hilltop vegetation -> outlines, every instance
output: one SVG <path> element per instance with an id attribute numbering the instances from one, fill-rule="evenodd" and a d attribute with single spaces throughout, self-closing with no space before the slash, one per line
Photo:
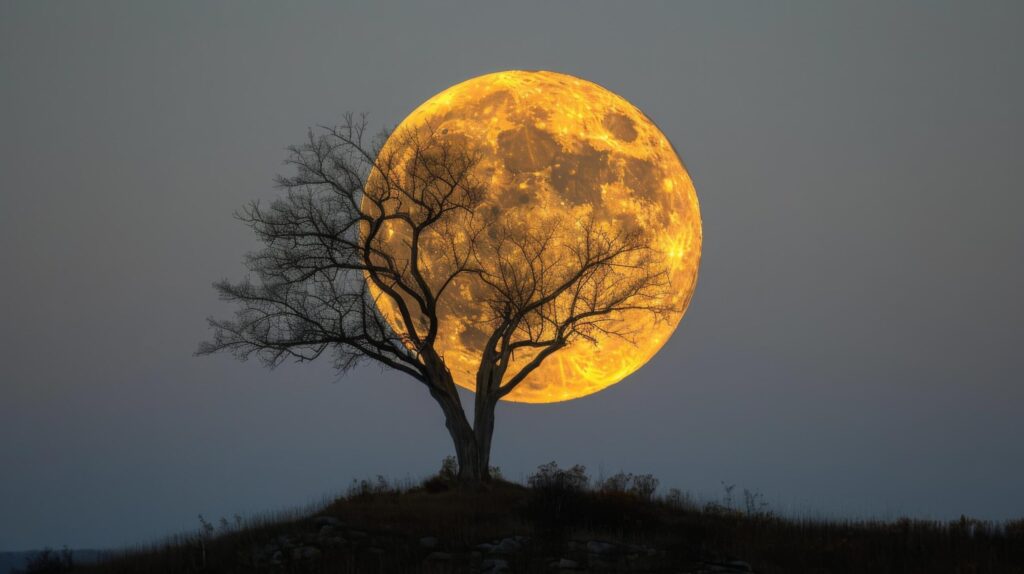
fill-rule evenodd
<path id="1" fill-rule="evenodd" d="M 665 572 L 858 573 L 910 572 L 935 573 L 1024 573 L 1024 521 L 996 524 L 963 518 L 951 523 L 902 519 L 894 522 L 801 520 L 776 516 L 754 494 L 747 492 L 737 504 L 730 488 L 724 500 L 700 505 L 676 489 L 657 496 L 657 481 L 653 476 L 620 474 L 593 482 L 582 467 L 560 468 L 553 463 L 541 466 L 525 486 L 498 479 L 484 489 L 459 489 L 451 462 L 439 474 L 417 485 L 396 485 L 382 479 L 353 484 L 348 494 L 315 510 L 214 524 L 202 519 L 200 532 L 173 538 L 164 543 L 115 555 L 102 563 L 69 569 L 53 568 L 45 572 L 132 573 L 322 573 L 589 572 Z"/>

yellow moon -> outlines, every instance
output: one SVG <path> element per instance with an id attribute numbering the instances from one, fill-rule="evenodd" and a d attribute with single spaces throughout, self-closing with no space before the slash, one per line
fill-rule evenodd
<path id="1" fill-rule="evenodd" d="M 483 207 L 491 217 L 517 220 L 558 216 L 569 222 L 590 213 L 619 225 L 641 229 L 652 246 L 661 252 L 671 289 L 670 302 L 677 312 L 657 322 L 648 312 L 623 312 L 614 317 L 641 335 L 630 341 L 598 334 L 595 342 L 579 339 L 549 357 L 504 399 L 517 402 L 549 403 L 582 397 L 612 386 L 640 368 L 666 343 L 681 319 L 695 289 L 702 244 L 702 232 L 698 201 L 689 174 L 667 138 L 646 115 L 625 99 L 594 83 L 569 75 L 546 71 L 505 71 L 476 77 L 448 88 L 420 105 L 396 129 L 394 134 L 428 125 L 471 142 L 484 156 L 477 168 L 488 194 Z M 473 301 L 472 290 L 464 287 L 445 296 L 437 309 L 442 328 L 435 344 L 459 386 L 475 391 L 475 378 L 487 333 L 478 320 L 485 316 L 484 301 Z M 401 325 L 397 311 L 386 299 L 378 297 L 378 307 L 394 329 Z"/>

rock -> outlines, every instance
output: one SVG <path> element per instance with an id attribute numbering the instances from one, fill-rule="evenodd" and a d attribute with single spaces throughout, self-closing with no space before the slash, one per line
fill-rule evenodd
<path id="1" fill-rule="evenodd" d="M 276 550 L 273 554 L 270 560 L 274 564 L 280 564 L 283 562 L 284 558 L 283 552 L 280 550 Z"/>
<path id="2" fill-rule="evenodd" d="M 735 560 L 737 561 L 721 562 L 704 562 L 704 572 L 725 574 L 729 574 L 745 572 L 753 572 L 752 567 L 746 562 Z"/>
<path id="3" fill-rule="evenodd" d="M 450 553 L 442 552 L 433 552 L 425 558 L 428 561 L 447 561 L 452 559 L 452 555 Z"/>
<path id="4" fill-rule="evenodd" d="M 495 546 L 494 544 L 487 543 L 483 543 L 476 546 L 476 549 L 484 553 L 492 552 Z"/>
<path id="5" fill-rule="evenodd" d="M 511 572 L 510 566 L 506 560 L 500 559 L 489 559 L 483 561 L 481 569 L 482 574 L 506 574 Z"/>
<path id="6" fill-rule="evenodd" d="M 595 540 L 587 541 L 587 550 L 589 554 L 604 555 L 613 553 L 616 549 L 616 545 L 611 543 Z"/>
<path id="7" fill-rule="evenodd" d="M 522 550 L 522 546 L 518 541 L 513 538 L 506 538 L 502 540 L 491 550 L 496 553 L 509 554 L 516 553 Z"/>
<path id="8" fill-rule="evenodd" d="M 320 528 L 318 537 L 325 538 L 331 536 L 335 530 L 335 526 L 325 524 Z"/>
<path id="9" fill-rule="evenodd" d="M 327 526 L 338 527 L 342 526 L 341 521 L 334 517 L 328 516 L 317 516 L 313 518 L 313 523 L 317 526 Z"/>
<path id="10" fill-rule="evenodd" d="M 557 563 L 556 567 L 560 569 L 574 569 L 579 567 L 578 562 L 565 558 L 561 558 Z"/>
<path id="11" fill-rule="evenodd" d="M 367 547 L 366 551 L 372 554 L 384 554 L 384 550 L 378 547 Z"/>
<path id="12" fill-rule="evenodd" d="M 304 546 L 294 549 L 292 552 L 292 558 L 295 560 L 310 560 L 318 558 L 321 554 L 320 550 L 311 546 Z"/>
<path id="13" fill-rule="evenodd" d="M 349 537 L 355 539 L 364 539 L 368 537 L 368 535 L 366 532 L 354 530 L 350 530 L 348 533 Z"/>
<path id="14" fill-rule="evenodd" d="M 434 548 L 438 545 L 438 540 L 436 537 L 429 536 L 420 538 L 419 543 L 421 547 L 429 549 Z"/>

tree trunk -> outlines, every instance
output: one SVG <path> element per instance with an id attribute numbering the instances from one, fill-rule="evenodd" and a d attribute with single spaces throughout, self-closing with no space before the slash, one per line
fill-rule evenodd
<path id="1" fill-rule="evenodd" d="M 490 480 L 490 466 L 489 462 L 494 425 L 494 416 L 497 399 L 487 393 L 477 393 L 476 397 L 473 429 L 478 453 L 478 462 L 484 480 Z"/>
<path id="2" fill-rule="evenodd" d="M 449 376 L 440 377 L 430 389 L 431 394 L 441 407 L 445 417 L 446 426 L 454 444 L 458 466 L 458 481 L 467 486 L 475 486 L 490 480 L 489 468 L 490 438 L 493 431 L 493 406 L 490 410 L 490 416 L 484 418 L 489 422 L 483 427 L 475 430 L 470 424 L 463 409 L 454 383 Z M 475 419 L 481 421 L 479 408 Z M 486 429 L 486 433 L 480 434 L 482 429 Z M 485 435 L 485 440 L 480 439 Z"/>
<path id="3" fill-rule="evenodd" d="M 473 487 L 489 480 L 489 476 L 486 471 L 486 466 L 480 466 L 480 452 L 472 428 L 464 433 L 452 433 L 452 437 L 455 444 L 456 456 L 458 463 L 458 481 L 464 485 Z"/>

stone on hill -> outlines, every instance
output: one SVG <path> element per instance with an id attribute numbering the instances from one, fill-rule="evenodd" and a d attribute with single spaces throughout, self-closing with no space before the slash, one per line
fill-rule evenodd
<path id="1" fill-rule="evenodd" d="M 565 558 L 561 558 L 556 565 L 557 568 L 564 569 L 575 569 L 580 565 L 576 561 Z"/>
<path id="2" fill-rule="evenodd" d="M 589 554 L 603 555 L 613 553 L 616 549 L 616 545 L 612 543 L 594 540 L 592 540 L 587 542 L 587 550 Z"/>
<path id="3" fill-rule="evenodd" d="M 509 554 L 520 552 L 522 548 L 520 542 L 513 538 L 506 538 L 502 540 L 491 550 L 496 553 Z"/>
<path id="4" fill-rule="evenodd" d="M 496 559 L 488 559 L 483 561 L 482 566 L 482 574 L 506 574 L 511 572 L 510 566 L 506 560 L 494 558 Z"/>
<path id="5" fill-rule="evenodd" d="M 318 558 L 321 554 L 321 551 L 317 548 L 310 546 L 303 546 L 293 550 L 292 555 L 293 560 L 310 560 Z"/>

